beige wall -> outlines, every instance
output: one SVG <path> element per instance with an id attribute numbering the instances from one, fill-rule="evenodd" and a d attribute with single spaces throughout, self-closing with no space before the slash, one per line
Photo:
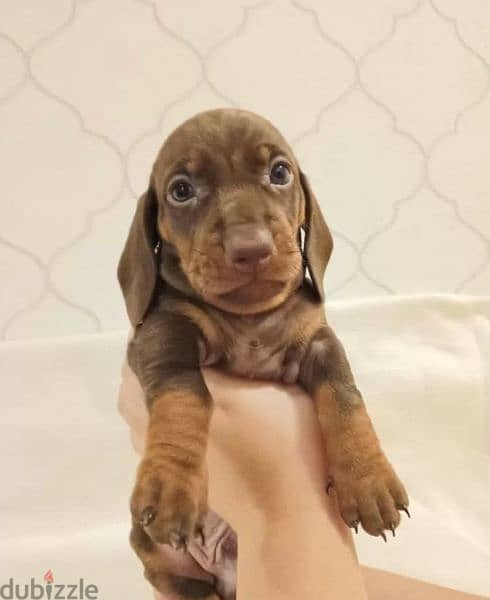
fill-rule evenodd
<path id="1" fill-rule="evenodd" d="M 0 157 L 2 193 L 0 207 L 0 336 L 6 339 L 84 333 L 127 326 L 114 272 L 137 195 L 144 190 L 154 154 L 168 132 L 184 118 L 209 107 L 236 105 L 251 109 L 271 118 L 289 138 L 312 181 L 335 234 L 336 250 L 326 282 L 332 299 L 391 294 L 422 293 L 490 294 L 490 2 L 486 0 L 303 0 L 299 1 L 163 0 L 24 0 L 2 0 L 0 7 Z"/>

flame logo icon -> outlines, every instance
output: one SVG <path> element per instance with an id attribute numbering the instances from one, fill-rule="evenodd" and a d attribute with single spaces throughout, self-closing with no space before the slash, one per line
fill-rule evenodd
<path id="1" fill-rule="evenodd" d="M 53 583 L 54 579 L 53 573 L 52 572 L 50 568 L 44 575 L 43 578 L 46 583 Z"/>

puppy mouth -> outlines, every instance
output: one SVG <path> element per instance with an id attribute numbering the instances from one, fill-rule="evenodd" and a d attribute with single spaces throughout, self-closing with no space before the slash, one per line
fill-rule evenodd
<path id="1" fill-rule="evenodd" d="M 284 287 L 285 283 L 280 281 L 276 281 L 252 279 L 251 281 L 241 285 L 230 291 L 219 295 L 221 299 L 234 304 L 238 303 L 243 304 L 250 304 L 258 302 L 263 302 L 271 299 L 281 292 Z"/>

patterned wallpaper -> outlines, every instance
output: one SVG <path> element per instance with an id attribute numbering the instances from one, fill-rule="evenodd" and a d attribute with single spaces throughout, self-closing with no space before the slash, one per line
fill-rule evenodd
<path id="1" fill-rule="evenodd" d="M 291 140 L 305 171 L 309 174 L 335 235 L 336 249 L 326 278 L 330 298 L 416 293 L 490 294 L 490 0 L 206 0 L 24 0 L 2 0 L 0 7 L 0 155 L 2 190 L 0 209 L 0 338 L 9 339 L 84 333 L 126 327 L 126 319 L 115 278 L 115 269 L 137 197 L 146 187 L 149 170 L 158 147 L 171 129 L 194 112 L 217 106 L 241 106 L 269 117 Z"/>

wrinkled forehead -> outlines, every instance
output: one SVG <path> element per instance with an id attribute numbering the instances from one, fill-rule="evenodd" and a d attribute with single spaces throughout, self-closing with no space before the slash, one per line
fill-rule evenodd
<path id="1" fill-rule="evenodd" d="M 278 130 L 266 120 L 252 113 L 229 109 L 224 109 L 199 114 L 182 124 L 168 137 L 159 153 L 155 166 L 155 175 L 161 184 L 177 173 L 186 173 L 192 176 L 202 176 L 211 175 L 219 170 L 246 168 L 256 172 L 266 168 L 272 158 L 279 155 L 284 156 L 294 163 L 294 156 L 288 144 Z"/>

